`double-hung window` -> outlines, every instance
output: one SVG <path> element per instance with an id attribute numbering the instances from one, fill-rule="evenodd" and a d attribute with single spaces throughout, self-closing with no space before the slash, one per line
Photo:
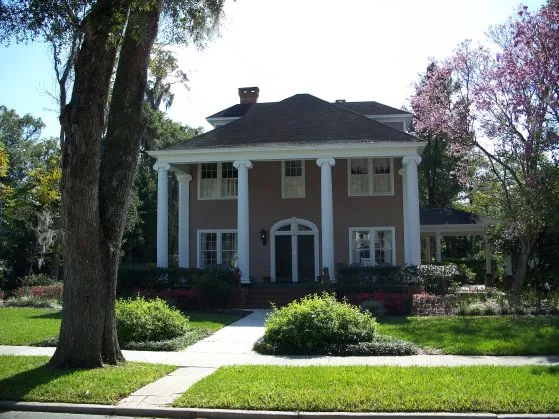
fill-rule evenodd
<path id="1" fill-rule="evenodd" d="M 227 265 L 231 267 L 235 267 L 237 263 L 237 232 L 234 230 L 200 230 L 198 233 L 198 244 L 199 248 L 198 257 L 198 266 L 201 268 L 218 265 Z"/>
<path id="2" fill-rule="evenodd" d="M 393 160 L 390 158 L 365 158 L 361 159 L 348 159 L 348 196 L 354 196 L 381 195 L 389 195 L 393 194 Z"/>
<path id="3" fill-rule="evenodd" d="M 199 165 L 199 176 L 198 195 L 199 199 L 229 199 L 237 197 L 238 177 L 238 173 L 232 162 L 224 162 L 222 163 L 203 163 Z"/>
<path id="4" fill-rule="evenodd" d="M 305 170 L 304 161 L 300 160 L 291 160 L 287 161 L 282 161 L 282 198 L 305 198 Z"/>
<path id="5" fill-rule="evenodd" d="M 394 227 L 356 227 L 350 229 L 350 263 L 356 263 L 363 266 L 376 265 L 395 265 L 395 232 Z"/>

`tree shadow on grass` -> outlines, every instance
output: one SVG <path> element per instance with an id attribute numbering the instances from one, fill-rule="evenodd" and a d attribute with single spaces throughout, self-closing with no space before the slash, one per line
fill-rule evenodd
<path id="1" fill-rule="evenodd" d="M 559 365 L 555 365 L 547 368 L 543 368 L 533 367 L 530 371 L 532 375 L 539 375 L 537 376 L 544 375 L 552 375 L 554 376 L 559 375 Z M 559 357 L 554 357 L 557 358 Z"/>
<path id="2" fill-rule="evenodd" d="M 45 392 L 42 397 L 40 393 L 33 397 L 25 397 L 37 387 L 45 385 L 60 377 L 70 374 L 76 371 L 67 369 L 55 369 L 46 364 L 29 370 L 23 371 L 0 381 L 0 400 L 13 401 L 20 401 L 24 400 L 33 401 L 42 401 L 47 402 L 60 400 L 55 397 L 59 393 L 55 391 Z"/>
<path id="3" fill-rule="evenodd" d="M 29 318 L 34 319 L 61 319 L 62 317 L 62 312 L 60 311 L 53 311 L 55 312 L 51 312 L 40 314 L 29 316 Z"/>

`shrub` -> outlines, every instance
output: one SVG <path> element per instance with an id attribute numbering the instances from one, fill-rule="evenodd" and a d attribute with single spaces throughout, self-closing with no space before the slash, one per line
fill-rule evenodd
<path id="1" fill-rule="evenodd" d="M 4 299 L 5 298 L 5 294 L 3 290 L 0 289 L 0 300 Z"/>
<path id="2" fill-rule="evenodd" d="M 133 288 L 152 289 L 184 288 L 189 286 L 190 280 L 192 276 L 203 270 L 195 268 L 158 268 L 154 266 L 146 265 L 119 265 L 117 286 L 119 295 L 128 295 Z"/>
<path id="3" fill-rule="evenodd" d="M 55 284 L 58 282 L 56 279 L 52 278 L 48 275 L 43 273 L 39 273 L 37 274 L 32 274 L 25 276 L 20 279 L 21 285 L 24 287 L 42 286 Z"/>
<path id="4" fill-rule="evenodd" d="M 385 310 L 385 313 L 400 315 L 404 315 L 408 313 L 411 305 L 411 295 L 398 293 L 360 293 L 353 295 L 349 295 L 348 300 L 353 304 L 359 305 L 366 300 L 375 300 L 381 303 Z"/>
<path id="5" fill-rule="evenodd" d="M 152 300 L 147 300 L 140 296 L 134 299 L 119 299 L 116 303 L 117 330 L 120 341 L 124 344 L 131 342 L 136 342 L 159 341 L 172 339 L 184 335 L 188 329 L 188 319 L 181 314 L 177 309 L 170 307 L 162 300 L 157 298 Z"/>
<path id="6" fill-rule="evenodd" d="M 371 342 L 376 335 L 377 325 L 375 320 L 372 316 L 345 302 L 338 302 L 333 295 L 325 294 L 308 296 L 291 303 L 285 307 L 273 310 L 266 321 L 264 340 L 272 345 L 278 345 L 292 353 L 327 353 L 329 346 L 334 345 L 356 344 L 362 342 Z"/>
<path id="7" fill-rule="evenodd" d="M 60 310 L 61 308 L 59 301 L 52 299 L 47 298 L 28 295 L 20 296 L 11 297 L 3 301 L 3 305 L 6 307 L 21 307 L 42 308 L 46 308 L 51 309 Z"/>
<path id="8" fill-rule="evenodd" d="M 361 310 L 368 312 L 375 317 L 383 317 L 386 311 L 383 302 L 373 299 L 368 299 L 361 302 L 359 306 Z"/>
<path id="9" fill-rule="evenodd" d="M 60 302 L 62 301 L 63 291 L 63 282 L 57 282 L 50 285 L 43 285 L 28 287 L 22 287 L 17 289 L 14 294 L 18 297 L 29 296 L 39 298 L 51 299 Z"/>
<path id="10" fill-rule="evenodd" d="M 168 305 L 174 306 L 183 309 L 197 309 L 201 306 L 198 295 L 197 290 L 188 290 L 184 289 L 170 290 L 171 289 L 163 290 L 143 290 L 139 288 L 135 288 L 131 291 L 136 295 L 140 295 L 145 298 L 150 299 L 155 298 L 159 298 L 166 301 Z"/>
<path id="11" fill-rule="evenodd" d="M 459 310 L 458 299 L 456 295 L 435 295 L 424 293 L 414 294 L 412 301 L 412 309 L 411 311 L 413 315 L 425 316 L 444 315 L 452 315 L 457 314 Z"/>
<path id="12" fill-rule="evenodd" d="M 430 264 L 428 265 L 421 265 L 417 267 L 418 279 L 420 285 L 423 291 L 429 293 L 429 294 L 442 295 L 446 294 L 456 289 L 459 283 L 460 272 L 455 264 L 439 265 Z"/>
<path id="13" fill-rule="evenodd" d="M 221 269 L 209 269 L 197 272 L 191 276 L 190 283 L 192 288 L 196 291 L 200 303 L 203 308 L 220 308 L 227 307 L 230 292 L 237 279 L 233 271 Z"/>
<path id="14" fill-rule="evenodd" d="M 482 301 L 474 302 L 461 306 L 458 314 L 465 315 L 473 315 L 471 316 L 480 315 L 495 315 L 501 313 L 501 309 L 499 305 L 496 301 L 492 300 L 488 300 L 486 301 Z"/>
<path id="15" fill-rule="evenodd" d="M 339 294 L 346 295 L 354 293 L 404 292 L 407 288 L 409 279 L 412 274 L 409 267 L 405 266 L 376 266 L 366 267 L 351 265 L 342 265 L 337 268 L 336 285 L 336 289 Z"/>

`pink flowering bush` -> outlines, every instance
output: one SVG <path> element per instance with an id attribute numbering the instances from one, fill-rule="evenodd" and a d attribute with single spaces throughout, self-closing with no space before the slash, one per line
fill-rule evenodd
<path id="1" fill-rule="evenodd" d="M 138 288 L 134 288 L 132 291 L 134 295 L 138 295 L 148 299 L 154 299 L 158 298 L 163 300 L 170 304 L 182 309 L 197 309 L 201 308 L 200 300 L 197 291 L 192 289 L 188 290 L 184 289 L 169 290 L 146 290 Z"/>
<path id="2" fill-rule="evenodd" d="M 17 289 L 13 294 L 17 297 L 23 297 L 27 296 L 45 299 L 51 299 L 60 302 L 62 301 L 63 289 L 63 282 L 59 282 L 51 285 L 47 285 L 27 287 L 22 287 Z"/>
<path id="3" fill-rule="evenodd" d="M 359 294 L 350 295 L 348 299 L 351 304 L 360 305 L 364 302 L 370 300 L 374 300 L 382 304 L 384 309 L 387 314 L 402 315 L 408 314 L 411 303 L 410 295 L 398 293 L 357 293 Z"/>

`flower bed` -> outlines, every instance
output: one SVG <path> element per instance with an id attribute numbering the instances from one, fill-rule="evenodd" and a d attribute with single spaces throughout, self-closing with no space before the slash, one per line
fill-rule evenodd
<path id="1" fill-rule="evenodd" d="M 15 290 L 14 295 L 17 297 L 23 297 L 27 296 L 47 299 L 51 299 L 55 300 L 59 302 L 62 301 L 63 289 L 63 283 L 59 282 L 51 285 L 42 285 L 27 287 L 22 287 Z"/>

